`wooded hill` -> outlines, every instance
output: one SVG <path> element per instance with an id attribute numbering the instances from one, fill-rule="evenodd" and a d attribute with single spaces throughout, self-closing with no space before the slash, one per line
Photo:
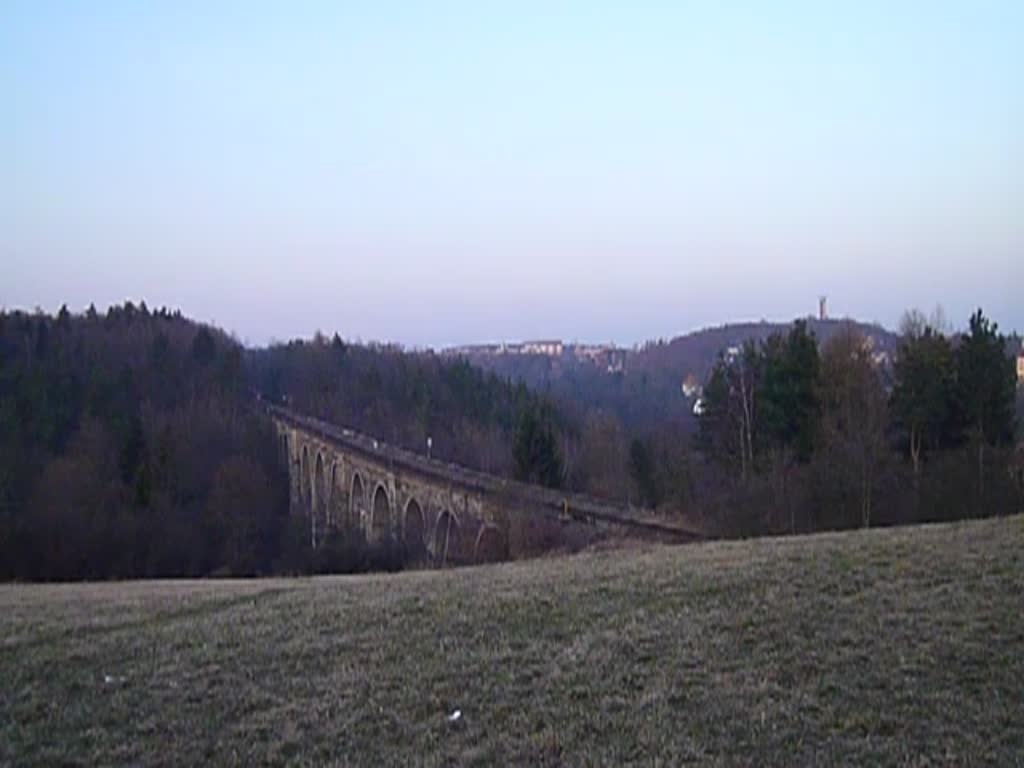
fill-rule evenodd
<path id="1" fill-rule="evenodd" d="M 0 579 L 58 579 L 355 570 L 402 567 L 401 550 L 374 550 L 354 533 L 341 551 L 309 552 L 304 522 L 288 517 L 289 488 L 273 427 L 259 406 L 259 397 L 425 454 L 429 436 L 433 456 L 481 470 L 652 509 L 721 535 L 754 535 L 1004 514 L 1024 507 L 1024 460 L 1016 442 L 1014 372 L 1007 339 L 978 311 L 962 334 L 946 334 L 921 322 L 898 340 L 875 330 L 872 342 L 857 325 L 728 326 L 634 351 L 623 376 L 577 367 L 534 384 L 481 370 L 464 360 L 391 346 L 349 344 L 336 335 L 248 350 L 219 329 L 130 302 L 101 314 L 91 307 L 83 314 L 0 312 Z M 709 364 L 699 429 L 681 423 L 691 406 L 679 390 L 682 372 Z M 878 365 L 878 351 L 889 352 L 891 365 Z M 739 349 L 723 357 L 719 345 Z"/>
<path id="2" fill-rule="evenodd" d="M 580 360 L 569 350 L 559 356 L 535 354 L 468 354 L 463 356 L 476 366 L 514 381 L 522 381 L 532 389 L 549 395 L 558 401 L 562 409 L 581 419 L 590 411 L 598 410 L 614 415 L 625 429 L 639 433 L 659 432 L 667 423 L 690 434 L 696 430 L 697 421 L 693 413 L 694 400 L 683 395 L 682 384 L 689 375 L 703 385 L 721 354 L 730 347 L 740 348 L 747 342 L 763 343 L 774 334 L 786 334 L 794 323 L 761 321 L 752 323 L 734 323 L 703 329 L 666 340 L 656 340 L 622 351 L 624 362 L 622 371 L 612 372 L 585 359 Z M 879 325 L 848 320 L 819 320 L 811 318 L 804 322 L 820 343 L 826 343 L 842 330 L 850 328 L 871 341 L 877 351 L 892 355 L 898 347 L 899 336 Z"/>
<path id="3" fill-rule="evenodd" d="M 101 314 L 91 307 L 84 314 L 0 313 L 0 578 L 57 579 L 291 572 L 317 566 L 306 547 L 302 524 L 288 520 L 288 481 L 272 424 L 257 405 L 255 394 L 423 452 L 427 435 L 433 436 L 433 455 L 495 473 L 513 472 L 512 436 L 524 412 L 567 434 L 570 426 L 536 395 L 461 363 L 405 353 L 394 347 L 366 347 L 318 338 L 249 352 L 226 333 L 164 309 L 153 311 L 130 302 Z M 318 567 L 348 570 L 400 565 L 402 553 L 388 552 L 386 562 L 357 546 L 346 551 L 344 562 L 322 563 Z"/>

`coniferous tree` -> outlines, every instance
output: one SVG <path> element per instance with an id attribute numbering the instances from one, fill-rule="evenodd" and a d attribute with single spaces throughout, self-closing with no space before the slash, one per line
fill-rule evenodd
<path id="1" fill-rule="evenodd" d="M 817 342 L 804 321 L 797 321 L 786 336 L 772 336 L 764 346 L 763 381 L 760 393 L 760 415 L 764 437 L 769 445 L 791 451 L 798 461 L 805 462 L 811 458 L 817 431 L 820 364 Z"/>
<path id="2" fill-rule="evenodd" d="M 957 405 L 956 369 L 952 344 L 946 337 L 929 325 L 910 328 L 899 349 L 894 363 L 893 386 L 889 402 L 893 423 L 899 443 L 910 458 L 915 476 L 920 474 L 922 460 L 927 452 L 953 448 L 961 442 L 962 431 Z"/>
<path id="3" fill-rule="evenodd" d="M 655 509 L 661 501 L 661 493 L 657 482 L 655 462 L 651 449 L 647 443 L 635 438 L 631 443 L 629 464 L 630 474 L 639 491 L 641 505 Z"/>
<path id="4" fill-rule="evenodd" d="M 956 374 L 956 395 L 963 422 L 977 451 L 977 477 L 979 496 L 983 496 L 985 487 L 985 450 L 987 446 L 997 446 L 1012 443 L 1015 431 L 1015 372 L 1013 359 L 1007 355 L 1005 338 L 999 334 L 997 324 L 992 322 L 978 309 L 970 318 L 968 332 L 962 335 L 955 354 Z"/>
<path id="5" fill-rule="evenodd" d="M 516 479 L 525 482 L 537 483 L 551 488 L 560 488 L 563 477 L 563 465 L 550 417 L 537 406 L 524 409 L 516 431 L 513 450 Z"/>

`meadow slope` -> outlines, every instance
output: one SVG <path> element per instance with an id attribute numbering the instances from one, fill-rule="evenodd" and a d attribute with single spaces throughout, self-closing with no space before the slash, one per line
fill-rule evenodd
<path id="1" fill-rule="evenodd" d="M 318 579 L 1 586 L 0 600 L 0 764 L 340 764 L 381 765 L 642 763 L 761 764 L 1022 764 L 1024 751 L 1024 517 L 979 522 L 776 539 L 604 552 L 443 572 Z"/>

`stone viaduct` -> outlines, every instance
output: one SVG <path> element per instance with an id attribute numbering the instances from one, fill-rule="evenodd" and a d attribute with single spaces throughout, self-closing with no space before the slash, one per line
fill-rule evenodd
<path id="1" fill-rule="evenodd" d="M 330 530 L 360 529 L 370 542 L 403 541 L 411 560 L 422 565 L 442 566 L 495 561 L 532 554 L 572 542 L 585 542 L 612 531 L 671 541 L 699 539 L 698 533 L 584 496 L 558 492 L 489 475 L 427 457 L 274 405 L 266 406 L 278 429 L 281 456 L 289 468 L 292 514 L 309 517 L 311 544 L 318 547 Z"/>

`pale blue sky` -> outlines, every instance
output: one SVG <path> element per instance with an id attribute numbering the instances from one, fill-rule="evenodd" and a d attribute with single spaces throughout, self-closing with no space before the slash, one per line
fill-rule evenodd
<path id="1" fill-rule="evenodd" d="M 630 343 L 735 319 L 786 318 L 813 311 L 818 293 L 828 293 L 833 312 L 895 325 L 904 307 L 941 305 L 958 324 L 979 303 L 1006 329 L 1024 327 L 1024 2 L 947 2 L 455 2 L 14 2 L 0 4 L 0 306 L 54 309 L 141 299 L 222 324 L 253 344 L 324 330 L 355 338 L 434 344 L 544 336 Z"/>

